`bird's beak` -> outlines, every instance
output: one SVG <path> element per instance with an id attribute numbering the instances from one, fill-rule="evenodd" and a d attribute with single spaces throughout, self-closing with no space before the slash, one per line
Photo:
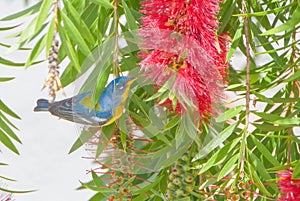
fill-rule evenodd
<path id="1" fill-rule="evenodd" d="M 131 77 L 130 76 L 128 83 L 127 81 L 129 87 L 136 79 L 137 81 L 137 78 Z"/>

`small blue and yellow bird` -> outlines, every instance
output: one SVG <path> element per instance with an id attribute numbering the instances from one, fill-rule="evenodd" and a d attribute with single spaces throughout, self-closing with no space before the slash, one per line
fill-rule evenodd
<path id="1" fill-rule="evenodd" d="M 122 115 L 131 84 L 132 84 L 135 79 L 126 76 L 122 76 L 115 79 L 108 84 L 101 95 L 94 109 L 90 109 L 90 105 L 92 100 L 92 93 L 90 92 L 83 93 L 73 97 L 59 101 L 51 103 L 45 99 L 40 99 L 37 101 L 37 105 L 34 109 L 34 111 L 49 111 L 53 115 L 66 120 L 85 125 L 98 126 L 104 125 L 108 125 L 112 123 Z"/>

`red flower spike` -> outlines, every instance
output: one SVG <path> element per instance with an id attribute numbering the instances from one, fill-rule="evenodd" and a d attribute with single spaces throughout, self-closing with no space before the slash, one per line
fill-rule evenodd
<path id="1" fill-rule="evenodd" d="M 281 196 L 278 201 L 300 201 L 300 180 L 292 179 L 293 170 L 289 169 L 287 169 L 283 172 L 278 172 L 277 175 L 278 179 L 279 177 L 278 183 L 277 181 L 280 190 Z"/>
<path id="2" fill-rule="evenodd" d="M 162 86 L 171 78 L 175 80 L 170 90 L 176 97 L 179 100 L 175 112 L 180 113 L 185 111 L 190 102 L 196 106 L 200 114 L 201 119 L 205 119 L 216 112 L 212 109 L 212 105 L 217 103 L 220 97 L 221 91 L 221 86 L 225 80 L 228 65 L 226 62 L 226 56 L 227 52 L 225 36 L 217 36 L 216 31 L 218 24 L 216 20 L 216 15 L 219 9 L 218 4 L 221 0 L 184 0 L 180 1 L 170 0 L 154 0 L 142 2 L 142 11 L 145 15 L 142 19 L 143 28 L 139 31 L 139 35 L 142 36 L 141 49 L 146 51 L 141 52 L 140 55 L 143 59 L 140 64 L 144 74 L 156 84 Z M 168 98 L 162 105 L 173 103 Z"/>
<path id="3" fill-rule="evenodd" d="M 187 37 L 198 41 L 201 48 L 211 57 L 224 81 L 227 74 L 228 63 L 225 61 L 224 57 L 227 53 L 225 42 L 225 37 L 218 37 L 216 33 L 218 26 L 216 16 L 219 10 L 218 4 L 222 1 L 220 0 L 184 0 L 180 1 L 170 0 L 154 0 L 150 1 L 142 2 L 142 8 L 141 12 L 145 14 L 146 16 L 142 18 L 142 22 L 143 28 L 150 29 L 161 29 L 174 31 Z M 215 40 L 218 39 L 218 42 Z"/>

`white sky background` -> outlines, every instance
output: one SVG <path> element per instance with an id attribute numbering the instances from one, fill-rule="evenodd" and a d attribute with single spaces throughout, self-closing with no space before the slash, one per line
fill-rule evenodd
<path id="1" fill-rule="evenodd" d="M 88 190 L 84 190 L 78 191 L 74 189 L 80 186 L 79 181 L 89 181 L 92 175 L 86 174 L 86 170 L 90 170 L 92 166 L 91 161 L 81 158 L 88 155 L 83 148 L 70 155 L 67 154 L 70 148 L 79 135 L 74 124 L 57 118 L 47 113 L 33 113 L 37 98 L 48 98 L 48 94 L 47 90 L 40 91 L 48 74 L 47 62 L 43 63 L 32 67 L 26 70 L 22 68 L 0 66 L 0 73 L 1 77 L 17 77 L 14 80 L 0 84 L 0 98 L 14 111 L 23 119 L 21 121 L 12 120 L 20 130 L 16 132 L 23 144 L 17 146 L 20 152 L 20 156 L 13 153 L 1 144 L 0 162 L 9 163 L 8 167 L 0 166 L 0 175 L 8 177 L 17 180 L 17 182 L 9 182 L 5 181 L 7 188 L 15 190 L 28 190 L 37 189 L 37 192 L 22 194 L 14 194 L 13 198 L 17 201 L 81 201 L 88 200 L 94 193 Z M 24 0 L 0 0 L 0 18 L 16 12 L 24 8 Z M 5 49 L 0 48 L 1 56 L 16 62 L 24 62 L 27 55 L 23 52 L 15 52 L 9 55 L 5 55 Z M 5 43 L 11 43 L 12 40 L 5 38 L 9 32 L 0 32 L 0 42 Z M 68 96 L 72 96 L 74 89 L 68 86 L 65 90 Z M 10 24 L 0 22 L 0 26 L 6 25 L 7 26 L 15 25 L 18 23 Z M 59 95 L 57 101 L 65 97 Z M 42 58 L 46 55 L 42 54 Z"/>

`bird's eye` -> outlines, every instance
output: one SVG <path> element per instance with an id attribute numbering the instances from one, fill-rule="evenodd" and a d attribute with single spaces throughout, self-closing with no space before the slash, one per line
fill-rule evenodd
<path id="1" fill-rule="evenodd" d="M 124 85 L 119 83 L 117 83 L 116 86 L 117 89 L 123 89 Z"/>

